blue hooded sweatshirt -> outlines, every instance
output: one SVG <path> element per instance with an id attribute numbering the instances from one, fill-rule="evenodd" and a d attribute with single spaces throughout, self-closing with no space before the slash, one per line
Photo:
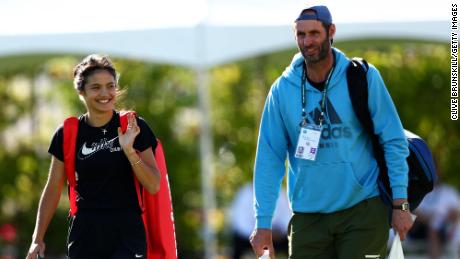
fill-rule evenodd
<path id="1" fill-rule="evenodd" d="M 293 212 L 314 213 L 330 213 L 349 208 L 366 199 L 380 195 L 376 182 L 379 172 L 378 165 L 372 153 L 372 143 L 366 132 L 361 126 L 353 110 L 347 86 L 346 71 L 350 61 L 344 54 L 333 48 L 336 64 L 327 87 L 327 95 L 325 109 L 325 117 L 319 147 L 315 162 L 294 157 L 302 118 L 301 83 L 304 59 L 300 53 L 295 55 L 291 64 L 273 84 L 267 97 L 261 120 L 254 173 L 256 228 L 271 228 L 271 220 L 282 181 L 288 166 L 288 195 Z M 406 159 L 409 154 L 408 146 L 399 117 L 391 98 L 377 69 L 370 65 L 367 75 L 369 96 L 368 103 L 375 130 L 384 149 L 393 196 L 393 199 L 407 198 L 408 170 Z M 306 81 L 306 109 L 308 122 L 317 124 L 321 108 L 322 93 Z"/>

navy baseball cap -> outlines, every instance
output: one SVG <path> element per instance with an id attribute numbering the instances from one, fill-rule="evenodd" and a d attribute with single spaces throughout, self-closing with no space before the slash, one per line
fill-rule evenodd
<path id="1" fill-rule="evenodd" d="M 324 24 L 328 25 L 332 24 L 332 17 L 327 7 L 325 6 L 319 5 L 321 6 L 314 6 L 307 8 L 303 10 L 295 21 L 296 22 L 302 20 L 315 20 L 323 22 Z M 310 10 L 314 12 L 315 13 L 309 13 L 301 14 L 308 10 Z"/>

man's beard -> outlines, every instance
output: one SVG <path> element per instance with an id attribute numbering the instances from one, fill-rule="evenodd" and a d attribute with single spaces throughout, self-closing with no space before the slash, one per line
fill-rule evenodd
<path id="1" fill-rule="evenodd" d="M 330 44 L 329 46 L 330 41 L 329 36 L 326 36 L 326 39 L 322 42 L 321 43 L 319 47 L 319 54 L 314 56 L 308 56 L 305 49 L 301 50 L 303 56 L 307 64 L 308 63 L 316 63 L 321 61 L 325 59 L 327 56 L 330 50 Z"/>

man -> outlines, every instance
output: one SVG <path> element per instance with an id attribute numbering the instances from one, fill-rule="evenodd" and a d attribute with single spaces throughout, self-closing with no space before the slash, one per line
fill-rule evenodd
<path id="1" fill-rule="evenodd" d="M 350 62 L 344 54 L 331 46 L 336 29 L 328 8 L 324 6 L 313 6 L 302 11 L 294 23 L 295 36 L 300 53 L 294 56 L 292 63 L 274 83 L 267 97 L 261 121 L 254 175 L 256 227 L 250 239 L 256 255 L 260 257 L 267 248 L 271 258 L 275 258 L 271 235 L 271 220 L 276 201 L 285 172 L 285 160 L 288 159 L 288 195 L 294 214 L 290 222 L 288 231 L 289 247 L 289 259 L 327 258 L 385 258 L 388 235 L 388 221 L 387 208 L 380 199 L 376 181 L 379 171 L 372 149 L 370 138 L 360 124 L 353 110 L 347 87 L 346 70 Z M 392 226 L 403 239 L 413 223 L 407 205 L 408 167 L 406 161 L 409 152 L 401 123 L 391 98 L 377 69 L 371 65 L 367 73 L 369 89 L 369 107 L 376 132 L 384 149 L 393 196 Z"/>
<path id="2" fill-rule="evenodd" d="M 414 212 L 417 216 L 417 220 L 410 234 L 410 239 L 425 239 L 427 244 L 427 251 L 431 258 L 441 258 L 444 249 L 448 253 L 453 253 L 446 258 L 458 258 L 457 254 L 460 246 L 460 196 L 457 190 L 453 187 L 445 183 L 439 178 L 434 187 L 433 191 L 427 194 L 423 200 Z M 438 177 L 442 177 L 441 172 L 438 168 Z"/>
<path id="3" fill-rule="evenodd" d="M 241 187 L 236 194 L 231 206 L 229 218 L 232 231 L 233 247 L 232 251 L 233 255 L 233 259 L 242 259 L 246 253 L 251 251 L 251 245 L 249 242 L 248 237 L 253 231 L 255 224 L 255 220 L 252 209 L 253 205 L 252 201 L 254 194 L 253 185 L 249 183 Z M 288 199 L 285 192 L 281 192 L 276 204 L 276 209 L 274 212 L 272 222 L 272 240 L 278 254 L 281 252 L 281 254 L 288 255 L 287 227 L 291 216 Z"/>

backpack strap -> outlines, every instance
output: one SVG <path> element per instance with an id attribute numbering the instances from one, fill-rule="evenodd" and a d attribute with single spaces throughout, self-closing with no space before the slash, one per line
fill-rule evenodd
<path id="1" fill-rule="evenodd" d="M 354 111 L 357 117 L 365 131 L 370 137 L 372 142 L 374 155 L 380 170 L 378 183 L 384 185 L 380 187 L 381 192 L 386 192 L 382 198 L 386 203 L 391 205 L 392 199 L 392 194 L 390 186 L 388 172 L 384 154 L 383 148 L 379 141 L 379 137 L 374 132 L 374 126 L 369 109 L 368 100 L 369 99 L 368 92 L 368 83 L 366 75 L 369 68 L 368 62 L 361 58 L 352 58 L 347 70 L 347 79 L 349 94 Z"/>
<path id="2" fill-rule="evenodd" d="M 135 116 L 137 115 L 135 111 L 120 111 L 120 123 L 121 129 L 123 133 L 126 131 L 128 124 L 128 116 L 129 114 L 133 114 Z"/>
<path id="3" fill-rule="evenodd" d="M 374 126 L 371 117 L 368 105 L 368 86 L 367 81 L 366 74 L 368 70 L 368 64 L 364 59 L 354 58 L 351 61 L 347 70 L 347 80 L 349 93 L 353 108 L 358 119 L 367 133 L 374 136 Z"/>
<path id="4" fill-rule="evenodd" d="M 143 194 L 142 187 L 141 185 L 135 176 L 133 174 L 136 191 L 136 193 L 138 198 L 138 202 L 142 212 L 145 210 Z M 134 114 L 132 115 L 136 116 L 136 112 L 134 111 L 120 111 L 120 124 L 122 132 L 122 133 L 126 132 L 128 124 L 128 115 L 130 114 Z M 139 153 L 137 150 L 136 152 L 139 154 Z"/>
<path id="5" fill-rule="evenodd" d="M 76 144 L 78 131 L 78 127 L 79 121 L 77 117 L 70 117 L 65 120 L 63 126 L 63 145 L 64 165 L 65 173 L 67 178 L 68 184 L 68 191 L 70 206 L 70 215 L 72 216 L 76 214 L 78 209 L 76 204 L 77 198 L 77 194 L 76 190 L 77 182 L 75 170 L 75 160 Z"/>

